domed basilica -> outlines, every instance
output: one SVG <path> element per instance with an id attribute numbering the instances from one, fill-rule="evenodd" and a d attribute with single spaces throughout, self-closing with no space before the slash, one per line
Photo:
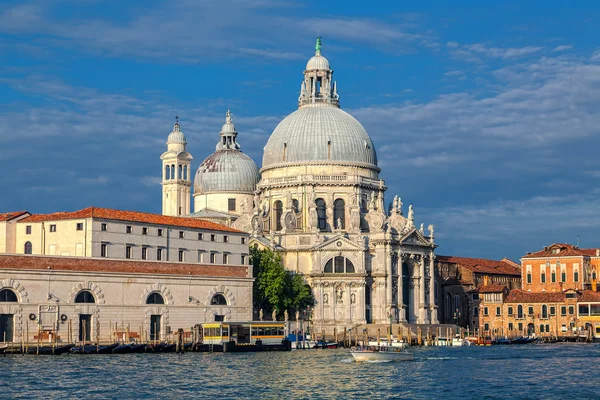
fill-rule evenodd
<path id="1" fill-rule="evenodd" d="M 168 150 L 161 157 L 163 164 L 163 214 L 208 219 L 251 233 L 250 246 L 268 247 L 280 253 L 286 269 L 303 275 L 313 291 L 316 301 L 313 311 L 313 321 L 324 326 L 350 327 L 357 324 L 398 322 L 424 324 L 438 324 L 434 270 L 435 247 L 433 225 L 416 227 L 412 205 L 406 207 L 397 195 L 386 209 L 384 195 L 387 188 L 380 178 L 375 146 L 363 126 L 353 117 L 340 108 L 340 98 L 329 62 L 321 53 L 321 41 L 318 37 L 315 55 L 307 62 L 298 100 L 298 109 L 282 120 L 265 144 L 261 170 L 252 159 L 243 153 L 237 138 L 238 134 L 228 110 L 215 151 L 202 162 L 195 175 L 193 199 L 194 213 L 190 210 L 191 186 L 190 164 L 192 157 L 186 150 L 186 139 L 177 122 L 167 141 Z"/>

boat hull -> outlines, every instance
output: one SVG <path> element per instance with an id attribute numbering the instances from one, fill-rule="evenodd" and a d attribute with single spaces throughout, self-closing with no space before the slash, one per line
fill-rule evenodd
<path id="1" fill-rule="evenodd" d="M 410 361 L 414 360 L 414 354 L 405 352 L 385 351 L 351 351 L 352 355 L 357 362 L 366 361 Z"/>

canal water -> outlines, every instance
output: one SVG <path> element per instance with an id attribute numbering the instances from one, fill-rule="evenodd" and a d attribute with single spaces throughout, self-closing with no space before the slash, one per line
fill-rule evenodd
<path id="1" fill-rule="evenodd" d="M 416 361 L 396 363 L 356 363 L 345 349 L 263 353 L 214 354 L 188 353 L 183 355 L 159 354 L 28 356 L 16 355 L 0 357 L 0 395 L 3 399 L 16 398 L 158 398 L 176 399 L 197 398 L 227 399 L 232 398 L 284 398 L 288 399 L 311 398 L 447 398 L 492 399 L 525 398 L 533 399 L 600 398 L 600 344 L 531 344 L 508 346 L 446 348 L 412 348 Z"/>

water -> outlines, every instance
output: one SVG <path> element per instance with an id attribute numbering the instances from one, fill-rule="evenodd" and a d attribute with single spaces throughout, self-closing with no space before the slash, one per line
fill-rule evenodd
<path id="1" fill-rule="evenodd" d="M 288 398 L 455 398 L 486 399 L 526 398 L 535 399 L 600 398 L 600 346 L 593 344 L 561 344 L 448 348 L 412 348 L 416 361 L 396 363 L 355 363 L 346 349 L 266 353 L 214 354 L 188 353 L 184 355 L 158 354 L 31 356 L 0 356 L 0 397 L 5 398 L 166 398 L 173 399 L 196 398 Z"/>

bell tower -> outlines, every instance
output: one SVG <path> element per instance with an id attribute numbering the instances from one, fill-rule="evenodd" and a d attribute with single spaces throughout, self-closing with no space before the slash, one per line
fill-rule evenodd
<path id="1" fill-rule="evenodd" d="M 181 131 L 177 116 L 173 131 L 169 134 L 167 142 L 167 151 L 161 155 L 162 165 L 162 214 L 172 216 L 184 216 L 190 214 L 191 190 L 191 173 L 190 164 L 193 157 L 186 150 L 187 141 L 185 135 Z"/>

